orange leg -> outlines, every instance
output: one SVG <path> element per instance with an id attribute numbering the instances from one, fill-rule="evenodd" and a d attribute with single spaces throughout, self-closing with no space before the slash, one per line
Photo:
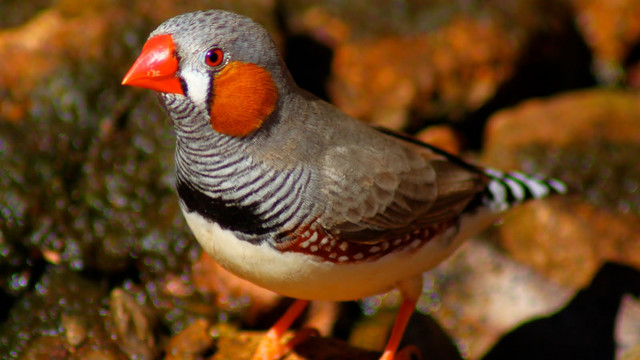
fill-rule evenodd
<path id="1" fill-rule="evenodd" d="M 296 300 L 287 310 L 283 316 L 271 327 L 259 344 L 252 360 L 272 360 L 281 358 L 288 349 L 289 351 L 289 347 L 281 344 L 281 340 L 284 333 L 290 328 L 292 324 L 300 315 L 309 303 L 309 300 Z"/>
<path id="2" fill-rule="evenodd" d="M 379 360 L 394 360 L 398 347 L 404 333 L 405 329 L 417 303 L 417 299 L 409 299 L 405 298 L 402 303 L 397 316 L 388 341 L 382 356 Z"/>

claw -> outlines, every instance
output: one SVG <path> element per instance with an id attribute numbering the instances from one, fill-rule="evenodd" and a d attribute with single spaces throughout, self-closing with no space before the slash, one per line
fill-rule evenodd
<path id="1" fill-rule="evenodd" d="M 282 344 L 282 338 L 284 334 L 307 306 L 308 302 L 307 300 L 296 300 L 285 313 L 273 326 L 266 334 L 264 338 L 259 342 L 257 349 L 252 358 L 252 360 L 276 360 L 281 358 L 293 348 L 288 344 Z M 295 336 L 292 340 L 296 340 Z M 309 337 L 308 335 L 305 339 Z"/>
<path id="2" fill-rule="evenodd" d="M 258 345 L 256 351 L 252 357 L 252 360 L 276 360 L 281 358 L 291 349 L 281 343 L 281 336 L 278 336 L 275 332 L 270 330 L 262 339 Z"/>
<path id="3" fill-rule="evenodd" d="M 397 357 L 401 354 L 396 354 L 396 352 L 405 329 L 408 323 L 409 319 L 415 308 L 417 300 L 406 298 L 403 301 L 395 321 L 390 337 L 380 360 L 402 360 L 407 359 Z"/>

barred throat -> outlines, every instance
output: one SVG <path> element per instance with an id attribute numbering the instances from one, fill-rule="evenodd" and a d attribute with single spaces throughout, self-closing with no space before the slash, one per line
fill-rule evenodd
<path id="1" fill-rule="evenodd" d="M 175 156 L 178 194 L 187 212 L 196 212 L 209 221 L 218 224 L 223 229 L 232 231 L 238 238 L 258 245 L 265 241 L 270 241 L 273 246 L 288 241 L 300 225 L 308 223 L 317 217 L 318 210 L 314 201 L 308 201 L 305 197 L 312 185 L 311 171 L 304 167 L 292 167 L 285 170 L 276 169 L 256 160 L 248 155 L 246 149 L 250 144 L 251 140 L 247 138 L 238 138 L 219 134 L 212 129 L 206 117 L 194 116 L 198 109 L 189 105 L 177 105 L 171 107 L 171 116 L 174 122 L 177 139 Z M 169 108 L 170 103 L 164 105 Z"/>
<path id="2" fill-rule="evenodd" d="M 493 169 L 488 168 L 483 171 L 491 178 L 482 196 L 482 203 L 495 213 L 502 212 L 513 206 L 531 199 L 538 199 L 546 197 L 553 194 L 564 194 L 568 191 L 566 184 L 559 180 L 550 178 L 544 178 L 540 176 L 527 174 L 520 172 L 503 172 Z"/>

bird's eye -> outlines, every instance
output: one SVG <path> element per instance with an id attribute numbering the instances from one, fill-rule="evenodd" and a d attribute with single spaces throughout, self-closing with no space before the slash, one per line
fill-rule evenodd
<path id="1" fill-rule="evenodd" d="M 216 67 L 223 63 L 224 58 L 224 54 L 221 48 L 211 48 L 206 52 L 204 56 L 204 60 L 205 64 L 211 67 Z"/>

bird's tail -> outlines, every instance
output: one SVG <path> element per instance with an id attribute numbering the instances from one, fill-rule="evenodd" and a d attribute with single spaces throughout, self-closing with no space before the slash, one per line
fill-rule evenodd
<path id="1" fill-rule="evenodd" d="M 540 199 L 555 193 L 558 194 L 564 194 L 568 191 L 565 183 L 559 180 L 550 178 L 546 179 L 540 176 L 527 174 L 519 172 L 504 172 L 486 167 L 483 172 L 491 178 L 482 197 L 482 203 L 492 211 L 496 213 L 501 212 L 513 206 L 531 199 Z"/>

